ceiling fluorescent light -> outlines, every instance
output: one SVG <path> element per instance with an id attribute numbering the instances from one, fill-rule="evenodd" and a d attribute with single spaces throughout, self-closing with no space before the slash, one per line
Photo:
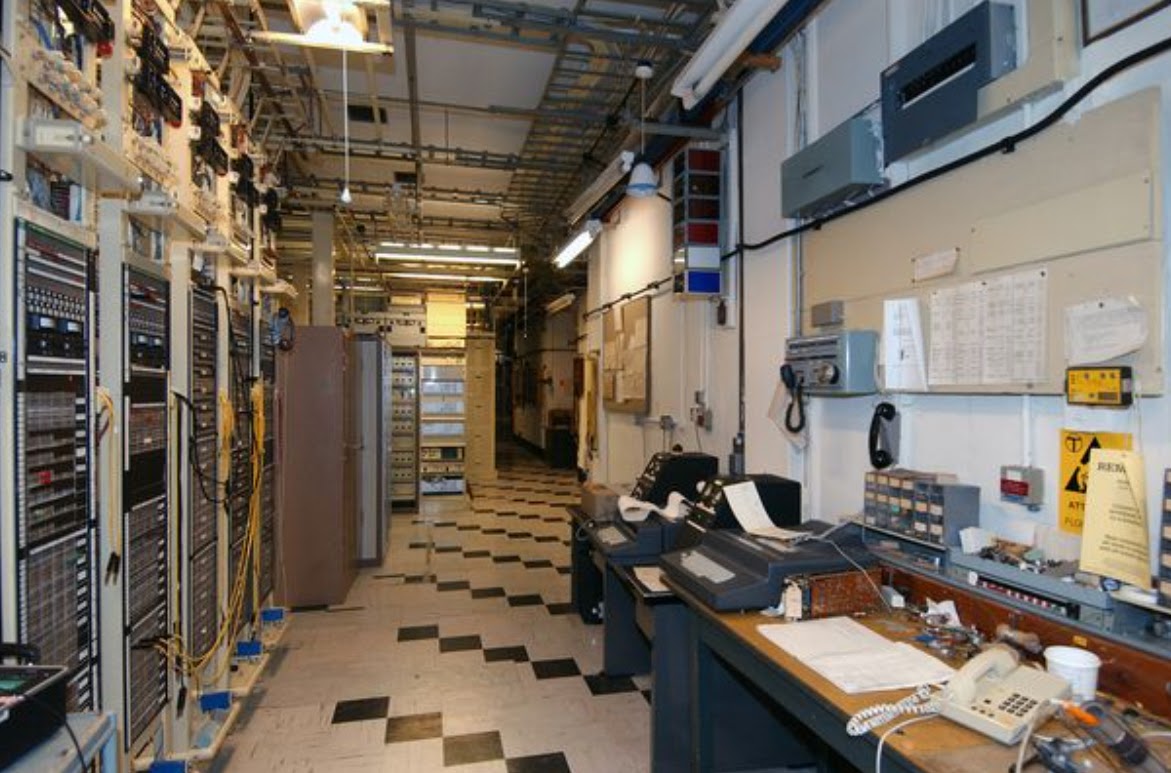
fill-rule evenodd
<path id="1" fill-rule="evenodd" d="M 553 261 L 558 268 L 564 268 L 584 251 L 595 239 L 602 229 L 601 221 L 592 219 L 587 221 L 583 228 L 579 231 L 566 243 L 555 257 Z"/>
<path id="2" fill-rule="evenodd" d="M 450 274 L 434 274 L 422 272 L 388 272 L 382 275 L 389 278 L 426 280 L 446 282 L 503 282 L 507 281 L 505 277 L 477 276 Z"/>
<path id="3" fill-rule="evenodd" d="M 606 167 L 588 187 L 584 190 L 564 212 L 569 223 L 579 222 L 601 198 L 619 183 L 627 171 L 622 156 L 618 154 Z"/>
<path id="4" fill-rule="evenodd" d="M 563 295 L 546 304 L 545 311 L 550 315 L 555 314 L 568 308 L 576 301 L 576 295 L 571 292 Z"/>
<path id="5" fill-rule="evenodd" d="M 685 109 L 690 110 L 703 98 L 756 37 L 775 17 L 789 0 L 738 0 L 725 12 L 723 17 L 676 79 L 671 90 L 672 95 L 680 98 Z"/>
<path id="6" fill-rule="evenodd" d="M 512 268 L 518 268 L 520 264 L 519 260 L 512 258 L 498 258 L 476 255 L 425 255 L 416 253 L 400 252 L 376 252 L 374 257 L 378 260 L 411 261 L 422 263 L 484 265 L 489 266 L 500 266 Z"/>

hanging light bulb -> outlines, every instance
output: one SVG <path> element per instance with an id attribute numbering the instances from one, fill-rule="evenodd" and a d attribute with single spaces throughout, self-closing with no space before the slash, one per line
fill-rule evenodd
<path id="1" fill-rule="evenodd" d="M 635 77 L 640 81 L 640 153 L 636 162 L 631 170 L 626 190 L 628 195 L 635 198 L 645 198 L 653 196 L 658 192 L 658 178 L 655 171 L 645 159 L 645 111 L 646 82 L 653 76 L 653 68 L 648 62 L 640 62 L 635 69 Z"/>
<path id="2" fill-rule="evenodd" d="M 339 194 L 340 203 L 347 206 L 352 203 L 352 194 L 350 190 L 350 148 L 349 125 L 348 96 L 348 67 L 347 52 L 345 48 L 341 49 L 342 71 L 343 103 L 344 164 L 344 184 Z"/>

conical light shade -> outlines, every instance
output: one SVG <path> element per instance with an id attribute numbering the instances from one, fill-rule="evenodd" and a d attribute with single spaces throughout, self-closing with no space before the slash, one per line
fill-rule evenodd
<path id="1" fill-rule="evenodd" d="M 632 168 L 626 190 L 628 195 L 637 198 L 643 198 L 654 196 L 658 190 L 658 178 L 652 167 L 644 161 L 640 161 Z"/>

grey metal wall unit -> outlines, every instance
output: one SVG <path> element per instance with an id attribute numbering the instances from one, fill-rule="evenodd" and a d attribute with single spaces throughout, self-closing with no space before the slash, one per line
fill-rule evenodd
<path id="1" fill-rule="evenodd" d="M 806 217 L 816 215 L 858 193 L 883 182 L 879 161 L 878 142 L 869 122 L 861 117 L 855 117 L 841 124 L 816 141 L 783 162 L 781 178 L 782 196 L 782 214 L 786 217 Z"/>
<path id="2" fill-rule="evenodd" d="M 881 79 L 882 113 L 885 163 L 889 164 L 975 121 L 978 117 L 977 90 L 1016 67 L 1016 28 L 1013 7 L 1000 3 L 987 2 L 975 7 L 885 70 Z"/>

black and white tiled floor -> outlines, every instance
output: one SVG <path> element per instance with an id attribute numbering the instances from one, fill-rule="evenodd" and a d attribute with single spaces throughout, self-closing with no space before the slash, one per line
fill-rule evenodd
<path id="1" fill-rule="evenodd" d="M 229 740 L 217 768 L 228 771 L 425 773 L 431 771 L 533 773 L 635 773 L 649 768 L 649 678 L 611 678 L 601 675 L 601 626 L 585 626 L 569 607 L 569 531 L 565 506 L 578 500 L 573 473 L 553 470 L 521 451 L 504 450 L 499 459 L 499 480 L 474 489 L 470 498 L 427 500 L 420 514 L 393 516 L 389 555 L 382 568 L 361 573 L 343 608 L 294 614 L 278 654 Z"/>

